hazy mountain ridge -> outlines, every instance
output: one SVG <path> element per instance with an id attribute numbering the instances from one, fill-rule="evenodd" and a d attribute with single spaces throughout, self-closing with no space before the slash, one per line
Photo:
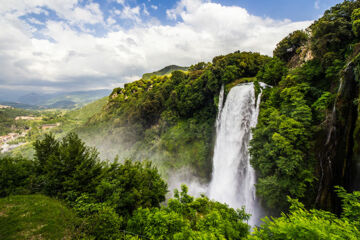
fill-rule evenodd
<path id="1" fill-rule="evenodd" d="M 96 100 L 109 95 L 112 90 L 106 89 L 99 90 L 83 91 L 67 92 L 49 93 L 50 94 L 42 93 L 29 93 L 21 96 L 17 98 L 17 100 L 10 101 L 0 97 L 0 103 L 11 106 L 20 108 L 31 109 L 42 109 L 57 108 L 68 109 L 77 108 L 83 106 Z"/>

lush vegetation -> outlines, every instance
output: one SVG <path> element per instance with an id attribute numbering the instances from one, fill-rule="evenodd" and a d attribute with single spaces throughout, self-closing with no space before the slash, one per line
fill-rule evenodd
<path id="1" fill-rule="evenodd" d="M 359 1 L 346 1 L 325 12 L 324 16 L 309 27 L 311 34 L 301 31 L 297 31 L 291 34 L 279 43 L 274 51 L 274 58 L 262 67 L 257 76 L 259 81 L 263 81 L 274 86 L 264 91 L 258 124 L 253 133 L 254 137 L 251 143 L 251 163 L 259 171 L 259 179 L 257 185 L 257 193 L 268 207 L 285 210 L 288 206 L 286 196 L 302 199 L 307 206 L 313 206 L 317 194 L 318 180 L 324 177 L 317 170 L 321 161 L 319 152 L 326 151 L 318 148 L 321 141 L 324 146 L 325 141 L 321 140 L 321 135 L 326 136 L 329 126 L 330 118 L 339 83 L 341 77 L 345 78 L 343 70 L 346 63 L 352 61 L 352 57 L 358 54 L 354 45 L 358 40 L 352 26 L 356 29 L 357 10 L 360 6 Z M 299 57 L 303 48 L 310 48 L 305 51 L 312 51 L 313 57 L 297 67 L 287 68 L 287 64 L 291 64 L 291 58 Z M 347 141 L 342 139 L 332 141 Z"/>
<path id="2" fill-rule="evenodd" d="M 344 189 L 339 188 L 338 192 L 343 201 L 343 214 L 340 219 L 336 215 L 326 211 L 313 209 L 308 211 L 301 202 L 289 198 L 291 205 L 288 215 L 283 213 L 281 217 L 271 220 L 267 217 L 264 221 L 264 224 L 259 228 L 255 228 L 253 235 L 248 239 L 259 239 L 263 240 L 272 239 L 317 239 L 321 240 L 332 239 L 360 239 L 359 218 L 359 212 L 360 192 L 355 192 L 352 194 L 346 193 Z"/>
<path id="3" fill-rule="evenodd" d="M 103 158 L 113 158 L 116 154 L 122 159 L 130 157 L 139 160 L 147 158 L 156 164 L 164 175 L 170 171 L 185 167 L 193 170 L 201 179 L 209 179 L 211 171 L 211 159 L 213 146 L 214 126 L 217 109 L 218 95 L 222 84 L 230 86 L 234 83 L 238 83 L 246 79 L 253 80 L 261 66 L 271 59 L 258 53 L 237 52 L 223 56 L 215 57 L 211 63 L 202 62 L 192 66 L 186 71 L 173 71 L 171 75 L 153 76 L 148 79 L 143 79 L 127 84 L 122 88 L 116 88 L 109 97 L 109 101 L 102 111 L 91 118 L 89 122 L 76 132 L 91 145 L 96 146 L 102 154 Z"/>
<path id="4" fill-rule="evenodd" d="M 345 1 L 327 11 L 305 31 L 295 31 L 278 43 L 273 58 L 250 52 L 237 52 L 222 56 L 215 57 L 211 63 L 202 62 L 185 69 L 169 68 L 145 76 L 141 79 L 114 90 L 109 97 L 81 110 L 62 115 L 49 116 L 45 121 L 56 122 L 62 119 L 64 130 L 56 130 L 59 135 L 66 135 L 61 140 L 49 134 L 34 143 L 35 157 L 33 161 L 22 158 L 4 157 L 0 159 L 0 195 L 41 193 L 61 200 L 75 213 L 81 224 L 74 226 L 79 233 L 97 239 L 340 239 L 360 239 L 360 192 L 348 193 L 353 179 L 355 162 L 360 153 L 359 147 L 360 111 L 359 101 L 360 51 L 359 37 L 360 1 Z M 164 204 L 168 184 L 161 178 L 171 171 L 187 167 L 205 182 L 210 178 L 215 118 L 217 113 L 218 96 L 221 86 L 225 86 L 226 93 L 238 83 L 253 81 L 258 95 L 260 81 L 272 86 L 263 90 L 259 116 L 250 145 L 251 164 L 258 171 L 257 193 L 266 207 L 282 215 L 278 218 L 269 218 L 249 236 L 249 227 L 245 222 L 249 217 L 243 209 L 235 210 L 202 196 L 196 199 L 190 196 L 185 186 Z M 96 149 L 86 146 L 80 137 L 104 153 L 100 156 Z M 120 157 L 111 162 L 100 161 L 100 157 L 114 159 L 115 154 Z M 80 126 L 75 133 L 66 134 L 75 124 Z M 334 185 L 343 185 L 346 190 L 340 187 L 334 190 Z M 324 210 L 337 210 L 332 213 Z M 39 133 L 33 133 L 35 139 Z"/>
<path id="5" fill-rule="evenodd" d="M 187 194 L 187 188 L 183 185 L 182 192 L 175 192 L 175 198 L 169 200 L 167 206 L 159 206 L 164 201 L 167 190 L 167 185 L 150 162 L 134 162 L 129 160 L 119 163 L 116 159 L 112 163 L 100 162 L 96 150 L 86 146 L 75 133 L 70 133 L 61 140 L 57 140 L 51 135 L 45 135 L 44 139 L 35 142 L 34 147 L 36 152 L 34 160 L 19 159 L 8 157 L 0 158 L 0 186 L 2 197 L 6 197 L 10 194 L 27 194 L 40 193 L 63 200 L 71 210 L 66 210 L 63 216 L 56 217 L 50 226 L 46 228 L 36 228 L 31 234 L 45 234 L 57 225 L 74 228 L 76 234 L 75 238 L 87 236 L 99 239 L 139 239 L 143 237 L 153 239 L 187 239 L 191 238 L 202 239 L 243 239 L 248 235 L 249 227 L 244 221 L 249 218 L 243 209 L 234 210 L 223 204 L 211 201 L 205 197 L 195 199 Z M 4 212 L 0 217 L 0 221 L 4 215 L 4 220 L 19 221 L 19 214 L 28 211 L 35 211 L 36 218 L 44 217 L 47 211 L 40 207 L 36 212 L 33 207 L 39 204 L 54 204 L 50 200 L 39 195 L 4 199 Z M 15 236 L 28 229 L 32 229 L 46 219 L 40 219 L 25 227 L 23 221 L 20 226 L 9 228 L 8 236 Z M 7 206 L 11 205 L 11 199 L 15 199 L 19 205 L 20 211 L 7 212 Z M 65 234 L 62 226 L 58 231 L 52 230 L 55 239 Z M 32 201 L 40 201 L 32 206 L 24 205 L 27 198 Z M 60 214 L 57 210 L 50 214 Z M 7 217 L 11 214 L 14 219 Z"/>
<path id="6" fill-rule="evenodd" d="M 121 163 L 116 160 L 111 163 L 100 163 L 95 150 L 84 145 L 76 134 L 70 133 L 62 140 L 56 140 L 51 134 L 35 143 L 36 155 L 34 160 L 17 159 L 8 157 L 0 159 L 0 189 L 11 189 L 1 193 L 4 198 L 0 199 L 0 236 L 4 239 L 25 239 L 34 238 L 57 239 L 69 238 L 75 239 L 217 239 L 357 239 L 360 235 L 360 206 L 360 192 L 348 193 L 342 188 L 336 189 L 342 200 L 343 212 L 340 218 L 329 212 L 318 210 L 306 210 L 303 204 L 290 198 L 290 212 L 272 220 L 266 218 L 262 226 L 254 229 L 253 233 L 249 235 L 249 227 L 245 222 L 249 217 L 242 208 L 235 210 L 224 204 L 212 201 L 204 196 L 195 199 L 187 193 L 188 189 L 184 184 L 180 192 L 175 190 L 174 198 L 169 199 L 166 205 L 159 205 L 164 201 L 167 190 L 166 184 L 161 178 L 157 170 L 148 163 L 133 162 L 129 160 Z M 59 198 L 57 200 L 33 193 L 40 193 Z M 34 194 L 32 195 L 14 196 L 10 194 Z"/>

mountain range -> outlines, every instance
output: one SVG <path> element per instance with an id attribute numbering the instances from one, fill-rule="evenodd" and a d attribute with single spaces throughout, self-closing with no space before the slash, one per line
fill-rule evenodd
<path id="1" fill-rule="evenodd" d="M 68 109 L 77 108 L 101 98 L 110 94 L 111 90 L 107 89 L 101 89 L 99 90 L 84 91 L 68 92 L 46 93 L 38 93 L 32 92 L 28 93 L 18 96 L 14 95 L 9 97 L 9 94 L 4 94 L 0 91 L 0 104 L 7 105 L 18 108 L 31 109 L 48 109 L 53 108 Z"/>

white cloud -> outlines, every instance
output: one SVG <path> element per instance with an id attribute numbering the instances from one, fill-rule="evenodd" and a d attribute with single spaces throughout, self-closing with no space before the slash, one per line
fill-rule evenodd
<path id="1" fill-rule="evenodd" d="M 44 23 L 34 18 L 29 18 L 27 19 L 30 23 L 40 25 L 46 25 Z"/>
<path id="2" fill-rule="evenodd" d="M 108 25 L 112 25 L 116 23 L 116 20 L 114 18 L 110 17 L 108 17 L 106 21 Z"/>
<path id="3" fill-rule="evenodd" d="M 90 3 L 84 7 L 77 7 L 67 13 L 62 17 L 66 19 L 72 24 L 91 24 L 102 23 L 103 21 L 103 15 L 100 9 L 98 4 L 94 3 Z"/>
<path id="4" fill-rule="evenodd" d="M 151 8 L 155 10 L 159 9 L 157 8 L 159 7 L 155 5 L 151 5 Z"/>
<path id="5" fill-rule="evenodd" d="M 78 4 L 78 0 L 50 0 L 52 1 L 44 0 L 2 0 L 0 4 L 0 14 L 10 13 L 13 15 L 20 16 L 24 15 L 28 13 L 36 13 L 38 14 L 42 12 L 48 12 L 39 6 L 43 6 L 53 10 L 59 14 L 59 15 L 64 16 L 70 12 L 72 8 Z"/>
<path id="6" fill-rule="evenodd" d="M 316 0 L 314 4 L 314 8 L 316 9 L 320 9 L 320 0 Z"/>
<path id="7" fill-rule="evenodd" d="M 75 0 L 47 1 L 43 0 L 23 1 L 14 0 L 14 6 L 5 1 L 0 3 L 0 67 L 0 86 L 4 87 L 21 86 L 34 86 L 38 89 L 61 89 L 66 90 L 91 89 L 105 87 L 115 87 L 121 82 L 126 82 L 134 80 L 145 72 L 157 70 L 167 65 L 174 64 L 186 66 L 193 64 L 199 61 L 210 61 L 215 56 L 232 52 L 237 50 L 244 51 L 254 51 L 270 55 L 277 42 L 294 30 L 306 28 L 312 22 L 292 22 L 288 20 L 280 21 L 255 16 L 250 14 L 243 8 L 193 0 L 184 0 L 178 3 L 177 8 L 168 11 L 168 17 L 179 20 L 173 25 L 163 25 L 158 22 L 152 23 L 142 23 L 140 7 L 134 7 L 124 6 L 116 17 L 131 19 L 138 23 L 129 29 L 125 29 L 117 25 L 113 25 L 115 20 L 110 17 L 107 18 L 108 33 L 100 37 L 86 32 L 79 32 L 70 27 L 74 24 L 95 23 L 103 21 L 103 16 L 97 4 L 92 3 L 83 7 L 77 6 Z M 24 21 L 18 18 L 20 11 L 24 13 L 38 8 L 45 4 L 69 21 L 47 21 L 45 27 L 39 32 L 48 39 L 36 39 L 33 35 L 33 28 Z M 18 7 L 18 14 L 11 14 Z M 21 1 L 24 5 L 15 5 Z M 77 17 L 71 14 L 80 13 Z M 52 4 L 51 8 L 48 3 Z"/>
<path id="8" fill-rule="evenodd" d="M 25 15 L 29 13 L 34 13 L 38 14 L 43 13 L 48 16 L 48 11 L 40 7 L 46 7 L 56 12 L 58 16 L 66 20 L 71 24 L 77 25 L 103 23 L 103 16 L 98 4 L 96 3 L 90 3 L 82 7 L 78 6 L 78 0 L 16 0 L 3 0 L 0 4 L 0 15 L 10 14 L 16 16 L 21 16 Z"/>
<path id="9" fill-rule="evenodd" d="M 125 4 L 125 0 L 116 0 L 117 3 L 124 5 Z"/>
<path id="10" fill-rule="evenodd" d="M 140 8 L 141 7 L 137 6 L 133 8 L 132 8 L 129 6 L 124 6 L 123 10 L 121 11 L 120 16 L 123 19 L 127 19 L 132 20 L 139 23 L 140 21 L 141 23 L 140 14 Z"/>
<path id="11" fill-rule="evenodd" d="M 149 16 L 150 14 L 147 9 L 146 5 L 144 3 L 143 5 L 143 13 L 145 16 Z"/>

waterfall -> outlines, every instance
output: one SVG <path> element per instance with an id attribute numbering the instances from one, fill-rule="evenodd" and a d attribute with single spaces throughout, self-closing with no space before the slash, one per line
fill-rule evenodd
<path id="1" fill-rule="evenodd" d="M 245 206 L 246 212 L 252 214 L 249 223 L 251 226 L 257 225 L 262 214 L 262 209 L 256 198 L 255 187 L 256 179 L 255 172 L 250 163 L 250 158 L 248 149 L 251 138 L 251 128 L 256 127 L 259 109 L 261 95 L 259 94 L 257 102 L 255 98 L 255 92 L 253 83 L 247 83 L 233 87 L 229 93 L 224 104 L 222 103 L 223 99 L 223 87 L 220 93 L 219 102 L 219 111 L 216 126 L 216 140 L 213 161 L 213 171 L 208 194 L 210 198 L 227 204 L 231 207 L 238 208 Z"/>

